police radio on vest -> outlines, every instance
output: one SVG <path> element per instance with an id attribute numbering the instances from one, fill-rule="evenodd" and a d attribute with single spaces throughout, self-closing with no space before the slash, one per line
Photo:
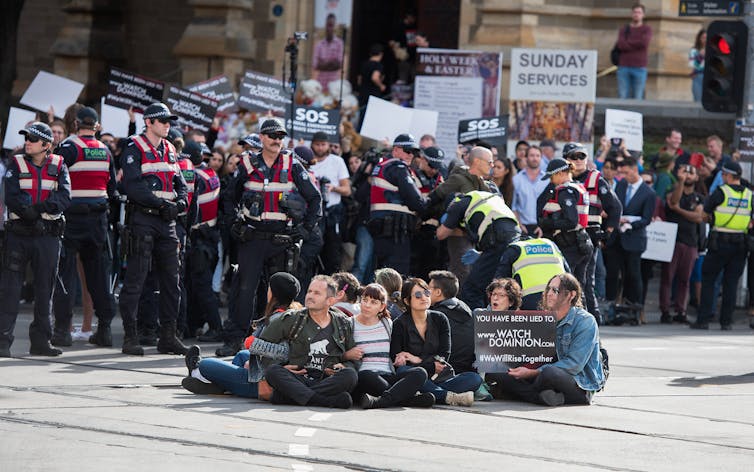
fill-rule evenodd
<path id="1" fill-rule="evenodd" d="M 312 123 L 316 123 L 325 124 L 329 122 L 329 115 L 327 111 L 320 111 L 303 108 L 297 108 L 296 111 L 296 121 L 306 121 Z"/>
<path id="2" fill-rule="evenodd" d="M 499 118 L 494 118 L 487 120 L 475 120 L 469 121 L 468 126 L 468 131 L 480 130 L 484 130 L 499 127 Z"/>

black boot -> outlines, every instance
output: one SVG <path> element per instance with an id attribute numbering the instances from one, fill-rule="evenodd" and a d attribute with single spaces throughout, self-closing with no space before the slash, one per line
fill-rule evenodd
<path id="1" fill-rule="evenodd" d="M 124 326 L 125 333 L 124 338 L 122 349 L 122 353 L 131 355 L 142 356 L 144 355 L 144 351 L 142 347 L 139 343 L 139 338 L 137 333 L 136 326 Z"/>
<path id="2" fill-rule="evenodd" d="M 217 357 L 226 357 L 233 356 L 242 349 L 241 341 L 236 342 L 230 341 L 225 341 L 224 345 L 217 349 L 215 353 Z"/>
<path id="3" fill-rule="evenodd" d="M 88 343 L 104 347 L 110 347 L 113 345 L 111 328 L 109 324 L 104 324 L 100 321 L 98 325 L 97 329 L 94 334 L 89 337 Z"/>
<path id="4" fill-rule="evenodd" d="M 69 329 L 65 328 L 66 329 L 56 327 L 53 332 L 51 339 L 51 344 L 55 346 L 69 347 L 72 346 L 72 337 Z"/>
<path id="5" fill-rule="evenodd" d="M 160 337 L 157 344 L 157 349 L 159 353 L 166 354 L 187 355 L 188 349 L 176 335 L 176 322 L 174 321 L 162 323 L 160 330 Z"/>
<path id="6" fill-rule="evenodd" d="M 58 356 L 62 354 L 61 350 L 51 346 L 49 342 L 45 341 L 44 343 L 40 342 L 33 342 L 30 348 L 30 354 L 33 355 L 53 357 Z"/>
<path id="7" fill-rule="evenodd" d="M 158 341 L 156 329 L 148 328 L 142 328 L 139 332 L 138 340 L 140 345 L 147 346 L 156 346 Z"/>

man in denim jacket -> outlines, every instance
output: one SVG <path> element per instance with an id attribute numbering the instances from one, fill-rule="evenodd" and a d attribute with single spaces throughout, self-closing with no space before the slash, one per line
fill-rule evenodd
<path id="1" fill-rule="evenodd" d="M 543 307 L 554 312 L 557 322 L 556 342 L 557 360 L 554 364 L 547 364 L 535 369 L 517 367 L 500 376 L 494 390 L 496 394 L 509 394 L 524 401 L 552 406 L 558 406 L 564 404 L 590 404 L 593 394 L 602 389 L 606 379 L 602 368 L 598 327 L 594 318 L 581 307 L 582 289 L 575 277 L 567 273 L 554 276 L 548 283 L 544 293 Z"/>

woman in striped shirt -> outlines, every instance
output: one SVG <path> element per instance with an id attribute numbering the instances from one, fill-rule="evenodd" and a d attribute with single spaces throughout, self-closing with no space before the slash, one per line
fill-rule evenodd
<path id="1" fill-rule="evenodd" d="M 359 372 L 359 381 L 357 389 L 361 394 L 360 405 L 366 409 L 398 406 L 431 407 L 435 402 L 435 397 L 430 393 L 417 393 L 418 389 L 427 381 L 427 373 L 422 367 L 409 368 L 397 375 L 390 360 L 390 338 L 392 330 L 392 322 L 386 310 L 387 302 L 387 293 L 381 285 L 373 283 L 364 287 L 360 304 L 361 312 L 352 319 L 354 325 L 353 334 L 356 345 L 355 349 L 357 360 L 361 361 Z"/>

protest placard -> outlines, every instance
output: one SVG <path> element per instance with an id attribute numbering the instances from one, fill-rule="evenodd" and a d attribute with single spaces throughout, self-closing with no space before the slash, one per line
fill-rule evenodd
<path id="1" fill-rule="evenodd" d="M 105 98 L 105 103 L 112 106 L 128 110 L 131 106 L 137 112 L 142 113 L 145 108 L 151 104 L 157 102 L 162 102 L 164 89 L 164 83 L 160 81 L 140 76 L 111 66 L 108 82 L 108 92 Z"/>
<path id="2" fill-rule="evenodd" d="M 320 108 L 300 106 L 296 106 L 294 109 L 293 130 L 295 139 L 303 139 L 310 142 L 315 132 L 323 132 L 327 134 L 329 142 L 339 142 L 339 136 L 340 114 L 338 110 L 327 110 Z"/>
<path id="3" fill-rule="evenodd" d="M 128 137 L 129 120 L 128 111 L 121 108 L 110 106 L 105 103 L 105 97 L 102 97 L 101 102 L 100 122 L 103 132 L 111 133 L 114 137 Z M 134 116 L 136 128 L 136 134 L 142 133 L 144 126 L 143 114 L 134 112 Z"/>
<path id="4" fill-rule="evenodd" d="M 230 81 L 227 76 L 222 75 L 188 86 L 187 90 L 201 94 L 210 98 L 218 102 L 218 113 L 230 113 L 238 110 L 236 98 L 231 86 Z"/>
<path id="5" fill-rule="evenodd" d="M 738 128 L 738 136 L 739 136 L 737 148 L 741 157 L 741 161 L 754 162 L 754 126 L 739 125 Z"/>
<path id="6" fill-rule="evenodd" d="M 25 128 L 27 124 L 34 121 L 36 117 L 36 112 L 14 107 L 10 107 L 7 124 L 4 137 L 3 144 L 3 149 L 14 149 L 24 145 L 25 136 L 18 134 L 19 131 Z"/>
<path id="7" fill-rule="evenodd" d="M 281 80 L 272 76 L 252 71 L 246 71 L 239 88 L 238 105 L 247 110 L 265 113 L 270 111 L 277 116 L 284 116 L 288 114 L 291 101 L 290 93 L 286 91 Z"/>
<path id="8" fill-rule="evenodd" d="M 79 96 L 84 86 L 84 84 L 53 74 L 44 71 L 40 71 L 29 86 L 22 97 L 20 103 L 40 111 L 47 112 L 52 105 L 56 117 L 63 117 L 67 107 L 77 102 Z"/>
<path id="9" fill-rule="evenodd" d="M 390 143 L 398 135 L 404 133 L 410 133 L 418 140 L 422 135 L 427 134 L 435 135 L 438 122 L 438 112 L 433 110 L 423 110 L 415 108 L 406 108 L 370 95 L 360 134 L 379 141 L 387 138 Z"/>
<path id="10" fill-rule="evenodd" d="M 507 141 L 507 135 L 508 115 L 501 115 L 493 118 L 477 118 L 469 120 L 463 120 L 459 121 L 458 132 L 458 142 L 464 144 L 478 141 L 482 141 L 498 148 L 500 155 L 505 156 L 505 148 Z"/>
<path id="11" fill-rule="evenodd" d="M 609 138 L 622 138 L 628 150 L 639 151 L 643 150 L 643 117 L 641 113 L 615 109 L 606 109 L 605 116 L 605 135 Z"/>
<path id="12" fill-rule="evenodd" d="M 647 240 L 647 247 L 641 258 L 663 262 L 671 262 L 674 251 L 678 227 L 677 223 L 666 222 L 662 221 L 655 221 L 646 226 Z"/>
<path id="13" fill-rule="evenodd" d="M 495 372 L 505 372 L 510 368 L 522 366 L 533 368 L 556 361 L 555 339 L 556 333 L 554 313 L 546 311 L 501 311 L 475 310 L 474 315 L 476 366 L 480 372 L 490 373 Z"/>
<path id="14" fill-rule="evenodd" d="M 177 87 L 171 86 L 168 91 L 166 102 L 171 112 L 178 116 L 178 122 L 179 126 L 203 131 L 205 134 L 209 131 L 218 108 L 218 102 L 206 96 Z"/>

